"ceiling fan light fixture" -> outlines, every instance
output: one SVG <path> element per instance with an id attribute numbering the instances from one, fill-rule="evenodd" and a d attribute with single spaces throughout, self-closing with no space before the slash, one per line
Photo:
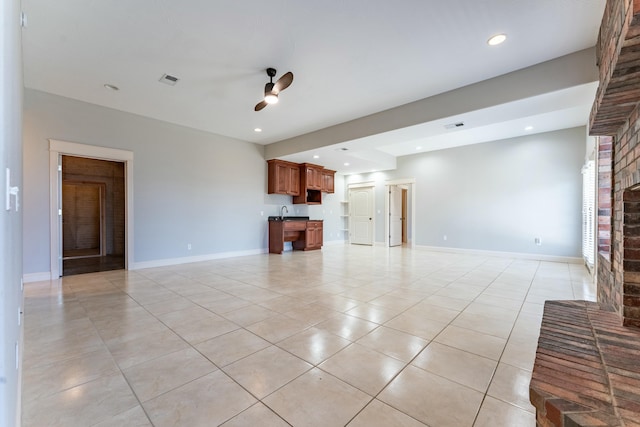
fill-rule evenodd
<path id="1" fill-rule="evenodd" d="M 274 104 L 278 102 L 278 96 L 275 94 L 271 93 L 267 93 L 266 95 L 265 93 L 264 101 L 268 104 Z"/>

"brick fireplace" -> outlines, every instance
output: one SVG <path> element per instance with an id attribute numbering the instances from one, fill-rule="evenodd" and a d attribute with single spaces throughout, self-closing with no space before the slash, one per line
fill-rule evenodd
<path id="1" fill-rule="evenodd" d="M 589 123 L 590 134 L 598 137 L 598 240 L 597 270 L 598 304 L 581 301 L 546 301 L 535 364 L 530 387 L 530 399 L 536 408 L 538 426 L 550 427 L 579 426 L 640 426 L 640 301 L 640 0 L 607 0 L 597 44 L 597 60 L 600 82 Z"/>

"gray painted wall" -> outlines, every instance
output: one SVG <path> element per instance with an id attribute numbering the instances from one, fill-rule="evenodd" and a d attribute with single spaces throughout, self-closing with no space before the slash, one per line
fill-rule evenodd
<path id="1" fill-rule="evenodd" d="M 376 242 L 384 242 L 385 180 L 416 178 L 416 245 L 575 257 L 581 257 L 581 233 L 582 181 L 581 168 L 584 160 L 586 131 L 584 127 L 569 129 L 397 158 L 398 170 L 346 177 L 347 183 L 376 181 Z M 536 237 L 541 237 L 542 245 L 538 246 L 533 242 Z"/>
<path id="2" fill-rule="evenodd" d="M 22 205 L 17 211 L 15 201 L 12 199 L 11 210 L 7 211 L 5 206 L 6 178 L 6 167 L 11 169 L 10 185 L 19 188 L 20 199 L 24 193 L 22 182 L 22 65 L 20 15 L 20 2 L 16 0 L 3 0 L 0 7 L 0 22 L 2 22 L 0 37 L 3 59 L 0 63 L 0 183 L 2 206 L 0 212 L 0 426 L 19 426 L 20 388 L 20 366 L 20 357 L 22 353 L 21 334 L 21 327 L 18 322 L 23 299 L 21 284 L 22 270 Z M 19 357 L 16 361 L 16 343 L 20 343 Z"/>
<path id="3" fill-rule="evenodd" d="M 49 187 L 49 161 L 48 138 L 134 151 L 134 262 L 139 263 L 194 257 L 266 250 L 268 243 L 266 218 L 270 215 L 279 215 L 280 205 L 287 205 L 292 216 L 297 207 L 298 215 L 309 215 L 316 219 L 324 219 L 323 214 L 327 213 L 326 241 L 334 240 L 339 232 L 330 228 L 331 218 L 329 211 L 336 212 L 331 200 L 340 198 L 328 195 L 322 207 L 293 206 L 290 196 L 266 195 L 266 166 L 262 146 L 142 117 L 33 90 L 26 90 L 24 114 L 25 168 L 25 193 L 24 274 L 36 274 L 50 272 Z M 192 243 L 192 251 L 187 250 L 187 243 Z"/>

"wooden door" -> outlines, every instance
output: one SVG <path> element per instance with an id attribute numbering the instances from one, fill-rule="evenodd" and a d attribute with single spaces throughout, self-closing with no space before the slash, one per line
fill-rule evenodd
<path id="1" fill-rule="evenodd" d="M 104 184 L 98 183 L 92 183 L 64 181 L 62 185 L 62 222 L 63 244 L 63 258 L 68 258 L 94 256 L 100 256 L 104 254 L 104 245 L 103 241 L 104 229 L 104 197 L 105 193 Z"/>
<path id="2" fill-rule="evenodd" d="M 350 189 L 349 193 L 350 211 L 350 241 L 352 244 L 373 245 L 374 239 L 373 230 L 374 220 L 374 187 L 364 187 L 360 188 Z"/>

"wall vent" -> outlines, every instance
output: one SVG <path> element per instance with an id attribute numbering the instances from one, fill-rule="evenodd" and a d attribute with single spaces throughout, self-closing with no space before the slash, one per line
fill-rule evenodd
<path id="1" fill-rule="evenodd" d="M 162 83 L 173 86 L 177 84 L 176 83 L 180 80 L 176 77 L 171 75 L 165 74 L 163 74 L 161 78 L 158 80 Z"/>
<path id="2" fill-rule="evenodd" d="M 448 124 L 444 126 L 447 129 L 453 129 L 460 128 L 464 126 L 464 122 L 458 122 L 454 123 Z"/>

